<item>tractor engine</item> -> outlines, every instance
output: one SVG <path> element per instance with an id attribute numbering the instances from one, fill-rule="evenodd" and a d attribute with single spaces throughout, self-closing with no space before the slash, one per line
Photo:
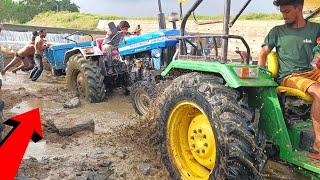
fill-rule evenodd
<path id="1" fill-rule="evenodd" d="M 138 36 L 126 38 L 119 44 L 119 51 L 122 57 L 127 60 L 129 64 L 129 68 L 132 74 L 132 80 L 135 82 L 143 80 L 144 81 L 155 81 L 160 78 L 160 73 L 170 62 L 176 50 L 176 46 L 178 42 L 177 37 L 181 32 L 178 30 L 158 30 L 160 31 L 153 32 Z"/>

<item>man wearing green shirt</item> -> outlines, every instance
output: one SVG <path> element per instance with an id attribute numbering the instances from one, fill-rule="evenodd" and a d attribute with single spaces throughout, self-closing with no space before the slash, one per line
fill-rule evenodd
<path id="1" fill-rule="evenodd" d="M 276 51 L 279 57 L 279 75 L 277 79 L 281 86 L 284 86 L 297 89 L 309 94 L 314 98 L 311 110 L 311 118 L 313 122 L 313 126 L 315 133 L 315 141 L 312 149 L 308 156 L 320 160 L 320 83 L 320 69 L 314 69 L 311 65 L 313 58 L 313 48 L 317 45 L 316 42 L 317 37 L 320 36 L 320 24 L 309 22 L 304 19 L 303 14 L 303 8 L 304 0 L 274 0 L 274 5 L 280 8 L 285 24 L 273 28 L 266 37 L 260 53 L 258 65 L 265 67 L 267 55 L 275 48 Z"/>

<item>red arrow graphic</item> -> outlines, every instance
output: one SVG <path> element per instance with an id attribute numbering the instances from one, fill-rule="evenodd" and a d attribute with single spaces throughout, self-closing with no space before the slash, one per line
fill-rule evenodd
<path id="1" fill-rule="evenodd" d="M 17 172 L 31 137 L 34 142 L 37 142 L 42 139 L 42 132 L 39 109 L 34 109 L 30 111 L 13 117 L 5 122 L 4 124 L 9 125 L 15 127 L 11 131 L 0 144 L 0 180 L 13 180 Z"/>

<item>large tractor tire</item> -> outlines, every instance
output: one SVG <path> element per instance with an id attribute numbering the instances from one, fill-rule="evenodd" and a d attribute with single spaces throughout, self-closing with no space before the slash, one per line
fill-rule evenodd
<path id="1" fill-rule="evenodd" d="M 145 81 L 139 81 L 135 83 L 131 86 L 130 91 L 131 101 L 135 110 L 138 114 L 142 116 L 147 114 L 149 111 L 151 107 L 152 102 L 156 100 L 156 99 L 163 91 L 172 81 L 171 80 L 167 80 L 165 81 L 161 81 L 161 82 L 157 84 Z"/>
<path id="2" fill-rule="evenodd" d="M 66 74 L 64 72 L 62 69 L 57 69 L 51 68 L 51 73 L 54 77 L 58 77 Z"/>
<path id="3" fill-rule="evenodd" d="M 142 81 L 138 81 L 132 85 L 130 89 L 131 89 L 130 93 L 132 104 L 136 112 L 140 115 L 146 115 L 149 110 L 152 100 L 153 99 L 155 98 L 152 96 L 156 94 L 155 86 L 150 83 L 151 82 Z"/>
<path id="4" fill-rule="evenodd" d="M 267 158 L 264 152 L 265 142 L 264 135 L 255 128 L 254 113 L 237 103 L 240 97 L 237 91 L 229 88 L 223 84 L 223 80 L 213 75 L 207 75 L 196 73 L 189 73 L 175 79 L 160 98 L 159 112 L 157 118 L 159 122 L 159 126 L 162 160 L 173 179 L 255 179 L 262 179 L 260 172 L 264 168 Z"/>
<path id="5" fill-rule="evenodd" d="M 104 77 L 101 73 L 100 68 L 94 62 L 87 60 L 80 54 L 76 54 L 71 56 L 67 64 L 66 75 L 67 82 L 68 88 L 82 98 L 84 98 L 89 102 L 96 103 L 104 101 L 106 94 L 105 90 Z"/>

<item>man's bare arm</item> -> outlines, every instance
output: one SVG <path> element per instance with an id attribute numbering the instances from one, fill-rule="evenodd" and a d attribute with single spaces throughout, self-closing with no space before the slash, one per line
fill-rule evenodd
<path id="1" fill-rule="evenodd" d="M 266 61 L 267 57 L 270 52 L 269 47 L 266 45 L 264 45 L 261 50 L 259 54 L 258 66 L 265 67 L 266 65 Z"/>
<path id="2" fill-rule="evenodd" d="M 38 36 L 35 41 L 35 47 L 37 52 L 43 52 L 47 47 L 46 43 L 45 42 L 42 38 L 38 38 Z"/>

